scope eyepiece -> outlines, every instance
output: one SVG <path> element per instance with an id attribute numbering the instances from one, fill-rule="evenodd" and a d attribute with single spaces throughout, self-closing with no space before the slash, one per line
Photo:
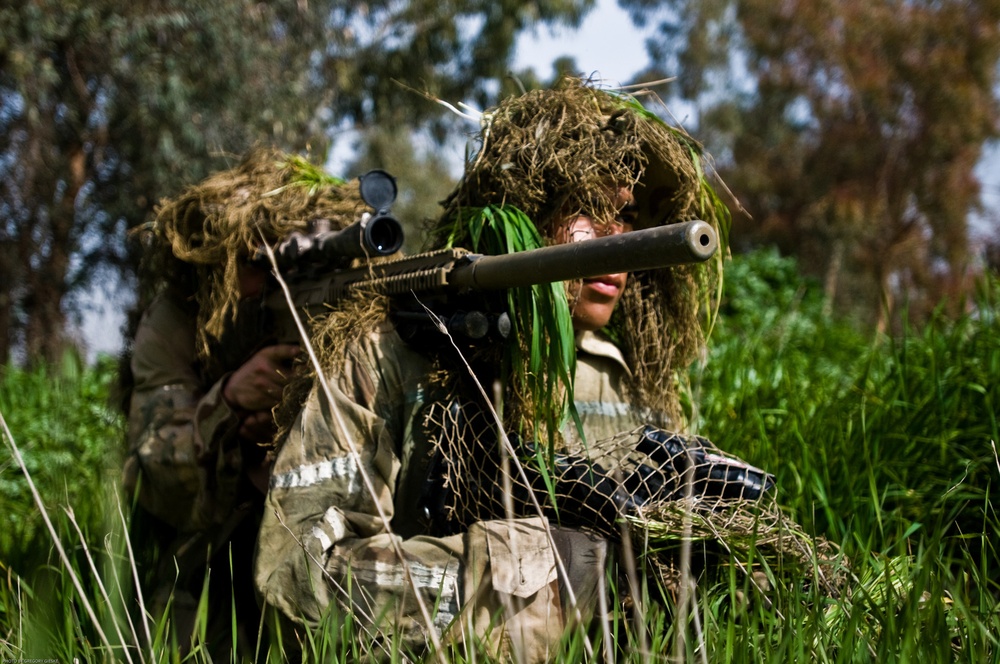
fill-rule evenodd
<path id="1" fill-rule="evenodd" d="M 399 250 L 403 243 L 404 235 L 401 224 L 393 217 L 387 214 L 379 214 L 361 222 L 363 226 L 363 247 L 371 254 L 383 256 L 392 254 Z"/>

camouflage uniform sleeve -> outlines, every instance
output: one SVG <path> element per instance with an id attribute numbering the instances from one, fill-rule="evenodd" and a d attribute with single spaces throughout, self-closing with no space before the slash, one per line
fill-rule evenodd
<path id="1" fill-rule="evenodd" d="M 152 514 L 182 532 L 202 530 L 225 520 L 234 507 L 241 468 L 241 456 L 236 433 L 240 422 L 221 397 L 224 378 L 204 392 L 196 372 L 194 320 L 169 300 L 162 297 L 153 302 L 140 324 L 134 344 L 132 366 L 135 382 L 129 413 L 129 451 L 124 470 L 124 484 L 129 494 L 137 490 L 139 503 Z"/>
<path id="2" fill-rule="evenodd" d="M 528 661 L 544 660 L 564 629 L 553 554 L 546 535 L 547 524 L 540 518 L 475 524 L 467 533 L 444 537 L 418 536 L 404 539 L 387 531 L 378 509 L 391 521 L 402 496 L 394 495 L 402 469 L 399 450 L 405 447 L 427 365 L 426 360 L 408 350 L 396 334 L 376 334 L 352 354 L 338 378 L 330 378 L 331 401 L 320 389 L 312 391 L 273 467 L 256 556 L 255 579 L 265 604 L 296 624 L 316 625 L 330 609 L 353 613 L 356 623 L 370 638 L 365 643 L 391 643 L 394 638 L 418 652 L 429 643 L 427 628 L 413 595 L 415 585 L 432 615 L 433 629 L 445 640 L 462 640 L 469 628 L 501 655 L 522 644 Z M 373 492 L 364 485 L 362 468 L 371 480 Z M 410 580 L 398 555 L 397 546 L 405 558 Z"/>

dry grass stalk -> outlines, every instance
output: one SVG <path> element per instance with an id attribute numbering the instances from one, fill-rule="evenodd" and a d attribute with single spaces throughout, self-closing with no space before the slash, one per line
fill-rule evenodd
<path id="1" fill-rule="evenodd" d="M 102 578 L 95 564 L 85 537 L 77 522 L 74 511 L 71 506 L 64 507 L 64 511 L 75 530 L 102 599 L 109 608 L 113 606 L 111 599 L 107 592 Z M 126 660 L 131 664 L 133 660 L 117 619 L 113 623 Z M 145 658 L 139 650 L 140 661 L 145 662 Z M 137 642 L 137 636 L 133 629 L 132 638 Z"/>
<path id="2" fill-rule="evenodd" d="M 117 506 L 119 515 L 123 528 L 124 537 L 133 581 L 136 591 L 142 619 L 141 623 L 145 638 L 145 642 L 152 647 L 152 642 L 149 623 L 151 619 L 149 613 L 146 608 L 142 589 L 142 585 L 139 578 L 138 566 L 136 562 L 129 532 L 128 522 L 124 514 L 119 496 L 117 500 Z M 153 661 L 159 660 L 157 653 L 151 653 Z"/>

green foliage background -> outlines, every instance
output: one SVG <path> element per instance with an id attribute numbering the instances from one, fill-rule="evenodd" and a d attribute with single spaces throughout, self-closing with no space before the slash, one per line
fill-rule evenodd
<path id="1" fill-rule="evenodd" d="M 697 135 L 718 158 L 719 173 L 746 211 L 735 214 L 734 239 L 740 248 L 775 245 L 798 257 L 802 270 L 822 278 L 836 308 L 885 324 L 904 317 L 923 323 L 936 305 L 959 301 L 973 283 L 965 277 L 977 251 L 970 222 L 979 206 L 988 204 L 980 162 L 1000 135 L 1000 97 L 997 93 L 1000 51 L 1000 0 L 839 0 L 835 2 L 750 0 L 620 0 L 638 26 L 647 28 L 650 65 L 644 80 L 672 77 L 663 94 L 698 106 Z M 989 241 L 996 243 L 996 225 L 993 221 Z"/>
<path id="2" fill-rule="evenodd" d="M 704 433 L 727 449 L 751 458 L 777 475 L 783 503 L 818 530 L 840 540 L 866 533 L 862 546 L 884 548 L 920 527 L 958 539 L 991 525 L 990 484 L 1000 473 L 991 443 L 1000 439 L 998 427 L 1000 336 L 996 280 L 985 280 L 967 314 L 955 320 L 937 315 L 922 329 L 908 329 L 899 337 L 865 338 L 846 322 L 826 315 L 819 285 L 798 279 L 794 262 L 767 250 L 733 261 L 710 361 L 700 376 L 700 414 Z"/>
<path id="3" fill-rule="evenodd" d="M 115 379 L 116 363 L 107 358 L 92 367 L 84 367 L 75 355 L 68 353 L 60 366 L 27 370 L 9 369 L 0 374 L 0 409 L 15 438 L 28 470 L 49 510 L 58 515 L 63 506 L 72 506 L 79 521 L 96 533 L 106 520 L 104 512 L 108 506 L 95 499 L 109 483 L 118 483 L 124 438 L 124 425 L 121 415 L 110 406 L 109 393 Z M 0 560 L 23 573 L 47 558 L 51 543 L 23 476 L 5 445 L 0 476 L 0 510 L 4 514 L 5 526 L 0 533 Z"/>
<path id="4" fill-rule="evenodd" d="M 737 567 L 728 567 L 720 580 L 704 579 L 696 591 L 695 619 L 672 600 L 651 606 L 643 617 L 647 633 L 641 638 L 613 596 L 613 632 L 621 648 L 619 661 L 641 661 L 644 646 L 659 657 L 675 651 L 689 661 L 931 661 L 1000 662 L 1000 562 L 996 550 L 1000 529 L 993 496 L 1000 474 L 995 448 L 1000 367 L 1000 280 L 987 281 L 965 315 L 954 321 L 940 317 L 897 338 L 864 336 L 846 321 L 827 316 L 819 286 L 799 278 L 793 261 L 762 250 L 730 262 L 722 306 L 708 361 L 692 375 L 697 428 L 720 446 L 776 473 L 780 504 L 809 531 L 839 542 L 857 575 L 841 598 L 824 598 L 806 583 L 783 582 L 761 595 Z M 104 575 L 127 572 L 114 494 L 123 433 L 121 420 L 107 404 L 114 371 L 111 361 L 84 370 L 70 360 L 62 366 L 30 372 L 8 369 L 0 385 L 0 406 L 56 523 L 75 569 L 84 570 L 82 546 L 61 508 L 70 504 Z M 121 658 L 121 651 L 105 659 L 91 622 L 82 611 L 10 455 L 5 450 L 0 477 L 0 509 L 10 525 L 0 536 L 0 556 L 6 577 L 0 589 L 0 652 L 5 656 L 82 656 L 87 662 Z M 353 646 L 341 632 L 318 634 L 307 650 L 307 659 L 341 661 Z M 120 600 L 94 603 L 106 632 L 123 615 Z M 569 637 L 560 661 L 582 661 L 581 636 Z M 173 659 L 177 653 L 160 638 L 154 661 Z M 84 571 L 86 592 L 96 594 L 92 573 Z M 120 579 L 124 597 L 131 597 L 128 583 Z"/>

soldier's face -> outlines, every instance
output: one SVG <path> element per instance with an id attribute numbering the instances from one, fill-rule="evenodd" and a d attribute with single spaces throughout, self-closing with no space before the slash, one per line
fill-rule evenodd
<path id="1" fill-rule="evenodd" d="M 571 304 L 572 321 L 575 331 L 592 331 L 602 328 L 608 324 L 627 283 L 627 273 L 618 273 L 569 282 L 568 288 Z M 559 243 L 576 242 L 631 231 L 636 217 L 635 202 L 630 189 L 620 188 L 617 195 L 620 211 L 617 219 L 612 223 L 604 225 L 596 225 L 591 217 L 584 215 L 573 217 L 565 221 L 558 229 L 556 239 Z"/>

